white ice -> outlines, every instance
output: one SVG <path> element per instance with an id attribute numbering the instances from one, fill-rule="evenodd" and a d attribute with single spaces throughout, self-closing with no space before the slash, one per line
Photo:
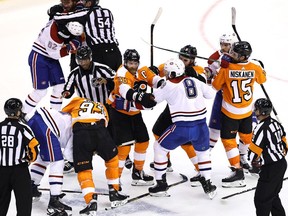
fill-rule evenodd
<path id="1" fill-rule="evenodd" d="M 184 45 L 190 44 L 197 47 L 199 56 L 207 57 L 218 48 L 218 39 L 221 34 L 227 32 L 232 32 L 231 23 L 231 7 L 235 7 L 237 11 L 236 26 L 242 40 L 246 40 L 251 43 L 253 50 L 252 58 L 263 60 L 267 74 L 267 81 L 264 85 L 286 130 L 288 130 L 286 114 L 288 74 L 286 67 L 287 59 L 288 17 L 287 12 L 288 4 L 287 0 L 205 0 L 201 1 L 189 0 L 156 0 L 152 1 L 136 0 L 101 0 L 100 4 L 113 12 L 115 20 L 117 38 L 119 39 L 121 52 L 123 52 L 128 48 L 134 48 L 138 50 L 143 64 L 150 65 L 150 47 L 141 38 L 150 42 L 150 26 L 159 8 L 163 7 L 163 12 L 154 29 L 154 45 L 178 51 Z M 254 190 L 223 201 L 221 197 L 256 186 L 257 179 L 249 175 L 246 176 L 247 187 L 239 189 L 229 189 L 221 187 L 221 179 L 229 175 L 228 162 L 222 145 L 219 141 L 212 152 L 213 174 L 212 180 L 218 188 L 218 193 L 212 201 L 206 196 L 201 188 L 192 188 L 188 182 L 174 187 L 169 190 L 171 197 L 157 198 L 149 196 L 106 213 L 104 208 L 109 206 L 108 196 L 98 196 L 98 215 L 133 215 L 142 216 L 175 215 L 184 216 L 189 215 L 202 216 L 255 215 L 253 200 Z M 1 0 L 0 5 L 0 27 L 1 31 L 0 40 L 1 49 L 0 56 L 2 78 L 0 80 L 0 107 L 4 105 L 5 100 L 11 97 L 17 97 L 23 100 L 32 88 L 28 60 L 28 56 L 33 42 L 48 19 L 46 12 L 49 7 L 60 2 L 56 0 Z M 191 163 L 182 149 L 178 148 L 170 154 L 175 172 L 167 175 L 168 183 L 172 183 L 180 179 L 177 173 L 183 173 L 189 178 L 196 174 Z M 122 175 L 123 191 L 133 197 L 147 192 L 147 187 L 130 187 L 131 177 L 127 168 Z M 104 163 L 95 155 L 94 164 L 94 179 L 97 188 L 107 189 L 104 174 Z M 63 200 L 73 207 L 73 215 L 78 215 L 78 211 L 86 206 L 81 194 L 68 194 Z M 33 205 L 32 216 L 45 215 L 49 199 L 49 193 L 44 191 L 41 200 Z M 150 111 L 142 112 L 149 131 L 166 104 L 162 104 Z M 158 65 L 173 57 L 177 57 L 177 54 L 154 49 L 154 64 Z M 64 189 L 79 189 L 75 173 L 64 176 Z M 153 159 L 153 137 L 150 131 L 150 142 L 145 167 L 146 173 L 153 174 L 149 169 L 149 164 Z M 283 188 L 280 194 L 284 207 L 288 205 L 288 181 L 284 181 Z M 69 57 L 60 60 L 67 77 L 69 73 Z M 12 197 L 8 215 L 16 215 L 15 201 Z M 265 97 L 261 89 L 256 83 L 254 98 Z M 41 183 L 41 187 L 48 187 L 47 175 Z M 199 59 L 198 64 L 206 67 L 206 61 Z M 211 111 L 212 99 L 206 103 L 208 108 Z M 48 105 L 48 96 L 40 105 Z M 4 112 L 0 108 L 0 117 L 4 120 Z"/>

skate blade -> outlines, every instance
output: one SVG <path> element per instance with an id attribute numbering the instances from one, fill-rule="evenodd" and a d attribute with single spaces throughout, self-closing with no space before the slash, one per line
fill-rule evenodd
<path id="1" fill-rule="evenodd" d="M 151 195 L 149 196 L 156 197 L 170 197 L 171 195 L 167 193 L 169 192 L 166 191 L 162 191 L 164 192 L 150 193 L 152 192 L 148 193 Z"/>
<path id="2" fill-rule="evenodd" d="M 222 182 L 222 187 L 225 188 L 236 188 L 245 187 L 246 185 L 245 181 L 243 180 L 237 180 L 239 181 L 229 182 Z"/>
<path id="3" fill-rule="evenodd" d="M 207 194 L 208 196 L 211 200 L 216 196 L 217 192 L 216 190 L 208 193 Z"/>
<path id="4" fill-rule="evenodd" d="M 154 182 L 152 181 L 136 180 L 133 180 L 131 184 L 133 186 L 150 186 L 154 185 Z"/>
<path id="5" fill-rule="evenodd" d="M 125 205 L 128 201 L 128 199 L 124 199 L 126 200 L 116 201 L 112 201 L 111 204 L 111 208 L 117 208 L 117 207 Z"/>

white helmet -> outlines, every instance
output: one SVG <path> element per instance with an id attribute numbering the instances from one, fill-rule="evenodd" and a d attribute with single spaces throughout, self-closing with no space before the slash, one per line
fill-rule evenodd
<path id="1" fill-rule="evenodd" d="M 220 43 L 227 43 L 231 45 L 235 42 L 237 41 L 236 38 L 236 37 L 235 33 L 229 34 L 226 33 L 222 35 L 221 36 L 219 39 Z"/>
<path id="2" fill-rule="evenodd" d="M 80 23 L 76 21 L 72 21 L 68 23 L 67 24 L 66 26 L 68 30 L 72 35 L 76 36 L 80 36 L 84 31 L 84 26 Z"/>
<path id="3" fill-rule="evenodd" d="M 166 76 L 169 80 L 169 78 L 173 78 L 182 76 L 185 72 L 185 66 L 182 60 L 178 59 L 176 59 L 172 58 L 167 61 L 164 66 L 164 70 L 166 74 Z"/>

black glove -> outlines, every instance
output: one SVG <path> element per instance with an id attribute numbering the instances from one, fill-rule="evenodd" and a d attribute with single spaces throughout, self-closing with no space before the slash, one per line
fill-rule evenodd
<path id="1" fill-rule="evenodd" d="M 58 4 L 53 6 L 49 9 L 48 9 L 47 13 L 49 16 L 49 20 L 53 19 L 54 15 L 57 13 L 63 13 L 64 9 L 63 8 L 60 4 Z"/>
<path id="2" fill-rule="evenodd" d="M 153 65 L 154 66 L 150 66 L 149 69 L 152 71 L 157 75 L 159 75 L 160 71 L 159 71 L 158 67 L 157 67 Z"/>
<path id="3" fill-rule="evenodd" d="M 154 95 L 150 93 L 138 92 L 136 96 L 135 101 L 140 103 L 140 104 L 146 108 L 150 108 L 154 107 L 157 103 L 154 99 Z"/>

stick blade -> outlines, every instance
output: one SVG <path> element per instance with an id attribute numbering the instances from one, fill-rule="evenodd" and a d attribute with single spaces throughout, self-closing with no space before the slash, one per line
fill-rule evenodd
<path id="1" fill-rule="evenodd" d="M 232 16 L 232 25 L 235 25 L 236 21 L 236 8 L 234 7 L 231 8 Z"/>
<path id="2" fill-rule="evenodd" d="M 163 10 L 161 6 L 158 10 L 158 11 L 152 23 L 152 25 L 155 25 L 161 15 Z"/>

